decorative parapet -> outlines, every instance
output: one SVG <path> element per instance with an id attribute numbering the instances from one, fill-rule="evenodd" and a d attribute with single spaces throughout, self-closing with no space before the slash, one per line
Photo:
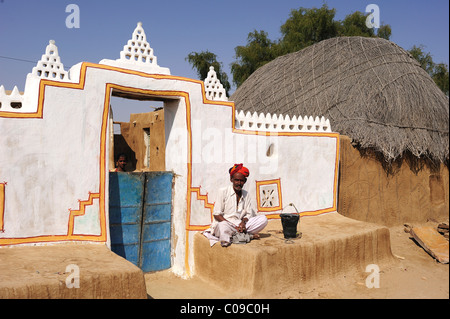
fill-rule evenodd
<path id="1" fill-rule="evenodd" d="M 226 92 L 222 84 L 219 80 L 213 66 L 210 66 L 210 69 L 207 75 L 207 77 L 204 81 L 205 88 L 206 98 L 210 100 L 221 101 L 228 101 L 228 99 L 226 95 Z"/>
<path id="2" fill-rule="evenodd" d="M 54 40 L 50 40 L 46 48 L 45 54 L 42 55 L 41 59 L 33 69 L 31 74 L 38 77 L 53 80 L 58 81 L 69 82 L 69 77 L 68 72 L 64 70 L 64 66 L 62 62 L 58 53 L 58 49 L 56 45 Z"/>
<path id="3" fill-rule="evenodd" d="M 157 63 L 157 58 L 154 54 L 154 50 L 150 46 L 143 28 L 141 22 L 138 22 L 137 26 L 133 32 L 132 37 L 123 48 L 123 49 L 120 53 L 120 58 L 116 60 L 111 60 L 105 59 L 99 62 L 102 64 L 132 69 L 149 73 L 170 74 L 170 69 L 161 67 Z"/>
<path id="4" fill-rule="evenodd" d="M 250 112 L 245 113 L 242 111 L 236 111 L 235 118 L 235 128 L 240 129 L 258 131 L 281 132 L 331 132 L 331 126 L 329 120 L 322 117 L 317 117 L 313 118 L 312 116 L 302 118 L 301 116 L 297 117 L 294 115 L 292 119 L 287 114 L 284 118 L 282 114 L 278 116 L 276 114 L 272 115 L 268 113 L 266 114 L 261 113 L 258 115 L 255 111 L 252 115 Z"/>
<path id="5" fill-rule="evenodd" d="M 43 79 L 62 82 L 70 82 L 69 72 L 65 71 L 63 63 L 61 61 L 55 41 L 50 40 L 46 48 L 45 52 L 41 57 L 37 64 L 27 76 L 24 93 L 20 93 L 16 86 L 11 92 L 5 91 L 4 86 L 0 86 L 0 113 L 5 112 L 9 116 L 13 113 L 26 113 L 30 114 L 37 111 L 37 101 L 40 81 Z"/>
<path id="6" fill-rule="evenodd" d="M 151 48 L 149 43 L 146 38 L 146 35 L 142 27 L 142 23 L 140 21 L 137 26 L 133 32 L 132 37 L 127 43 L 124 47 L 120 54 L 120 60 L 125 61 L 137 62 L 139 63 L 150 64 L 157 67 L 157 58 L 154 54 L 154 50 Z"/>
<path id="7" fill-rule="evenodd" d="M 23 100 L 23 96 L 19 91 L 16 85 L 13 90 L 8 95 L 3 85 L 1 85 L 0 88 L 0 111 L 12 112 L 16 112 L 19 110 L 18 109 L 22 108 Z"/>

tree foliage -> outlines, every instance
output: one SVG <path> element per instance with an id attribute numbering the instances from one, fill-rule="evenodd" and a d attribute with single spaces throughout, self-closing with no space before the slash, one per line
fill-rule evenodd
<path id="1" fill-rule="evenodd" d="M 439 88 L 448 96 L 449 94 L 449 73 L 447 64 L 441 63 L 437 64 L 434 62 L 430 53 L 424 51 L 424 45 L 416 46 L 414 45 L 408 52 L 419 62 L 421 66 L 431 77 Z"/>
<path id="2" fill-rule="evenodd" d="M 440 63 L 435 66 L 434 71 L 432 77 L 435 82 L 440 89 L 448 96 L 449 96 L 449 74 L 448 65 L 447 65 L 443 63 Z"/>
<path id="3" fill-rule="evenodd" d="M 418 61 L 423 69 L 431 76 L 433 72 L 434 67 L 434 63 L 432 57 L 430 53 L 424 52 L 424 47 L 423 45 L 417 46 L 414 45 L 408 52 Z"/>
<path id="4" fill-rule="evenodd" d="M 373 28 L 367 28 L 366 23 L 366 17 L 362 12 L 357 11 L 353 13 L 346 16 L 344 20 L 340 24 L 339 32 L 340 30 L 340 35 L 347 36 L 358 36 L 371 37 L 375 36 L 375 32 Z"/>
<path id="5" fill-rule="evenodd" d="M 317 42 L 337 36 L 339 32 L 339 23 L 334 20 L 336 9 L 330 9 L 324 4 L 320 9 L 314 8 L 310 9 L 304 8 L 300 8 L 297 10 L 291 10 L 290 16 L 280 28 L 282 36 L 280 43 L 282 50 L 282 54 L 298 51 Z"/>
<path id="6" fill-rule="evenodd" d="M 353 36 L 378 37 L 389 40 L 392 33 L 391 26 L 382 24 L 377 30 L 366 26 L 367 15 L 357 11 L 347 15 L 343 20 L 335 20 L 336 9 L 329 9 L 326 3 L 319 8 L 301 8 L 291 10 L 289 17 L 280 27 L 281 35 L 280 39 L 273 41 L 269 38 L 267 32 L 254 30 L 248 34 L 246 45 L 236 46 L 235 51 L 235 61 L 230 65 L 234 84 L 238 87 L 255 71 L 260 67 L 276 58 L 276 57 L 301 50 L 311 45 L 330 38 L 341 36 Z M 409 52 L 414 56 L 445 94 L 449 95 L 449 87 L 448 66 L 444 64 L 434 64 L 431 55 L 423 51 L 423 46 L 414 46 Z M 191 52 L 186 59 L 196 69 L 200 79 L 205 79 L 211 65 L 215 68 L 218 77 L 228 94 L 230 87 L 227 74 L 222 71 L 222 65 L 217 61 L 216 54 L 207 51 L 199 53 Z"/>
<path id="7" fill-rule="evenodd" d="M 389 40 L 392 33 L 392 29 L 391 29 L 390 25 L 381 25 L 377 32 L 377 36 L 386 40 Z"/>
<path id="8" fill-rule="evenodd" d="M 272 61 L 276 56 L 276 43 L 270 40 L 267 33 L 263 31 L 255 31 L 248 33 L 247 46 L 239 46 L 235 48 L 237 60 L 231 64 L 231 71 L 233 75 L 233 82 L 239 87 L 254 71 L 268 62 Z"/>
<path id="9" fill-rule="evenodd" d="M 279 56 L 298 51 L 323 40 L 339 36 L 361 36 L 372 37 L 379 36 L 388 40 L 391 35 L 391 29 L 389 25 L 381 25 L 376 34 L 374 29 L 366 27 L 366 21 L 367 15 L 357 11 L 346 16 L 344 20 L 335 20 L 336 9 L 329 9 L 325 3 L 321 8 L 301 8 L 291 10 L 289 17 L 280 28 L 282 37 L 276 41 L 272 41 L 267 37 L 267 33 L 263 31 L 254 31 L 248 34 L 247 43 L 245 46 L 239 46 L 235 48 L 236 61 L 232 63 L 232 69 L 233 81 L 238 88 L 256 69 Z"/>
<path id="10" fill-rule="evenodd" d="M 390 25 L 381 24 L 375 33 L 375 28 L 367 28 L 366 23 L 367 15 L 357 11 L 353 13 L 346 16 L 339 24 L 339 36 L 352 36 L 375 37 L 385 38 L 383 39 L 389 40 L 391 33 L 391 29 Z"/>

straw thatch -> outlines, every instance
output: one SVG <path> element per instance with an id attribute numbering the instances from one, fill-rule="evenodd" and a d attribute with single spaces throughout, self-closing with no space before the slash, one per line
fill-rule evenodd
<path id="1" fill-rule="evenodd" d="M 353 37 L 339 37 L 323 41 L 297 52 L 279 57 L 255 71 L 236 91 L 229 99 L 235 102 L 237 110 L 264 113 L 304 116 L 324 116 L 330 120 L 333 131 L 349 136 L 363 149 L 373 149 L 383 153 L 386 161 L 390 162 L 408 152 L 417 157 L 423 157 L 448 163 L 449 151 L 449 100 L 417 62 L 409 53 L 392 42 L 379 38 Z"/>

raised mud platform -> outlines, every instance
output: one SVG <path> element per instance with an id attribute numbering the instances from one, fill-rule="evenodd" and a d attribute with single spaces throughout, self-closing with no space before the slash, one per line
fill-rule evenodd
<path id="1" fill-rule="evenodd" d="M 0 249 L 0 299 L 50 299 L 81 298 L 85 299 L 102 298 L 108 299 L 113 298 L 147 298 L 144 274 L 138 267 L 110 251 L 105 245 L 91 244 L 59 244 L 48 246 L 4 247 Z M 77 265 L 79 272 L 79 288 L 74 287 L 70 288 L 66 285 L 66 279 L 76 274 L 68 265 Z"/>
<path id="2" fill-rule="evenodd" d="M 332 279 L 350 272 L 365 272 L 367 265 L 376 264 L 380 267 L 393 263 L 395 259 L 391 251 L 389 229 L 382 226 L 350 219 L 335 212 L 318 216 L 301 218 L 297 230 L 302 233 L 301 238 L 285 241 L 280 220 L 270 220 L 267 226 L 261 233 L 261 239 L 252 241 L 247 244 L 233 244 L 225 249 L 218 243 L 210 247 L 209 240 L 199 233 L 194 236 L 195 275 L 228 291 L 239 291 L 248 295 L 253 295 L 270 292 L 274 293 L 293 288 L 303 288 L 315 285 L 322 280 Z"/>

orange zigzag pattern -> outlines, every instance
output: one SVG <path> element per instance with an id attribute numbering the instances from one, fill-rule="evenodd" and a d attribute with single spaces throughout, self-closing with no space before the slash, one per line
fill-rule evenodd
<path id="1" fill-rule="evenodd" d="M 200 191 L 200 187 L 191 187 L 191 192 L 195 192 L 197 196 L 197 200 L 201 200 L 204 201 L 204 207 L 210 210 L 210 215 L 211 221 L 212 223 L 213 215 L 214 203 L 209 203 L 208 200 L 208 193 L 207 193 L 203 195 Z M 203 230 L 207 229 L 210 225 L 190 225 L 190 222 L 187 230 Z"/>
<path id="2" fill-rule="evenodd" d="M 68 236 L 72 236 L 73 235 L 74 227 L 74 218 L 78 216 L 82 216 L 85 214 L 85 210 L 86 206 L 91 205 L 93 204 L 93 200 L 99 198 L 101 194 L 97 193 L 93 193 L 89 192 L 89 197 L 88 199 L 83 201 L 79 200 L 79 209 L 75 210 L 69 209 L 70 213 L 69 219 Z"/>

